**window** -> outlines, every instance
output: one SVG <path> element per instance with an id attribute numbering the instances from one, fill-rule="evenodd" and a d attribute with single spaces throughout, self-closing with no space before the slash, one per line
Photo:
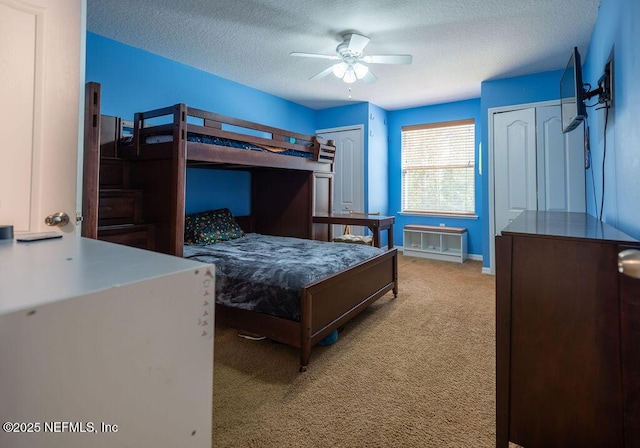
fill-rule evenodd
<path id="1" fill-rule="evenodd" d="M 475 121 L 472 119 L 466 120 L 402 127 L 402 212 L 415 212 L 469 214 L 475 214 L 474 176 L 475 172 L 474 154 L 475 142 Z"/>

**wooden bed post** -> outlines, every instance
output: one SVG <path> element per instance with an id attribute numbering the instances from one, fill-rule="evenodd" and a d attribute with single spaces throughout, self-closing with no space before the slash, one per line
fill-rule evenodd
<path id="1" fill-rule="evenodd" d="M 84 174 L 83 179 L 83 206 L 82 215 L 83 219 L 82 228 L 82 236 L 89 238 L 97 239 L 98 235 L 99 184 L 100 148 L 100 132 L 101 128 L 100 101 L 100 83 L 88 82 L 85 88 L 85 130 L 84 147 L 83 170 Z"/>
<path id="2" fill-rule="evenodd" d="M 301 310 L 301 336 L 300 359 L 300 372 L 306 372 L 310 360 L 312 336 L 312 295 L 303 287 Z"/>
<path id="3" fill-rule="evenodd" d="M 174 126 L 173 133 L 174 151 L 172 155 L 171 192 L 171 231 L 170 252 L 179 257 L 183 256 L 185 207 L 186 193 L 187 127 L 187 106 L 184 104 L 176 104 L 173 111 L 174 117 Z"/>
<path id="4" fill-rule="evenodd" d="M 133 132 L 133 140 L 134 156 L 139 158 L 140 154 L 140 131 L 144 126 L 144 119 L 142 113 L 134 113 Z"/>

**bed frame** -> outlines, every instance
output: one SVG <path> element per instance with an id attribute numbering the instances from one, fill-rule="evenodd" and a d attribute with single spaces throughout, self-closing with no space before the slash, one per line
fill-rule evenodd
<path id="1" fill-rule="evenodd" d="M 301 322 L 293 321 L 278 317 L 225 306 L 216 303 L 216 321 L 243 330 L 262 335 L 268 338 L 300 349 L 300 372 L 306 371 L 310 358 L 312 347 L 334 330 L 339 328 L 389 291 L 393 291 L 393 297 L 396 298 L 398 293 L 397 270 L 398 257 L 396 247 L 322 280 L 306 285 L 301 291 Z M 235 219 L 245 232 L 253 232 L 251 216 L 243 216 Z"/>
<path id="2" fill-rule="evenodd" d="M 330 225 L 312 223 L 312 215 L 320 213 L 328 213 L 331 209 L 333 166 L 335 147 L 332 142 L 315 137 L 220 115 L 178 104 L 172 106 L 136 114 L 133 123 L 133 146 L 117 148 L 117 155 L 130 161 L 129 183 L 132 187 L 144 191 L 143 212 L 146 221 L 154 224 L 154 250 L 178 256 L 183 256 L 186 179 L 186 167 L 242 170 L 251 172 L 251 216 L 236 218 L 244 231 L 272 235 L 327 240 Z M 305 371 L 310 360 L 311 347 L 391 290 L 397 297 L 397 250 L 395 248 L 303 288 L 301 292 L 301 322 L 294 321 L 216 304 L 216 321 L 247 331 L 253 332 L 300 349 L 300 370 Z M 305 158 L 188 141 L 187 133 L 235 139 L 256 145 L 312 152 L 313 158 Z M 147 135 L 172 135 L 172 142 L 147 144 Z M 235 132 L 240 127 L 244 132 Z"/>

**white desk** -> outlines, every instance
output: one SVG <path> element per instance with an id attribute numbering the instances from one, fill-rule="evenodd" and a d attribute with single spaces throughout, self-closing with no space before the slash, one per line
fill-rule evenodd
<path id="1" fill-rule="evenodd" d="M 0 431 L 0 447 L 83 447 L 158 446 L 209 447 L 211 442 L 214 308 L 214 267 L 210 265 L 95 240 L 65 236 L 61 239 L 27 243 L 0 240 L 0 422 L 39 423 L 38 433 L 17 434 Z M 64 432 L 45 432 L 46 428 Z"/>

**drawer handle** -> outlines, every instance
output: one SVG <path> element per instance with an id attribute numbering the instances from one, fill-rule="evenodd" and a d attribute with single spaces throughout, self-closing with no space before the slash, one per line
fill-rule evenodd
<path id="1" fill-rule="evenodd" d="M 633 278 L 640 279 L 640 251 L 633 249 L 628 249 L 623 251 L 618 254 L 618 268 L 619 272 L 623 274 Z"/>

